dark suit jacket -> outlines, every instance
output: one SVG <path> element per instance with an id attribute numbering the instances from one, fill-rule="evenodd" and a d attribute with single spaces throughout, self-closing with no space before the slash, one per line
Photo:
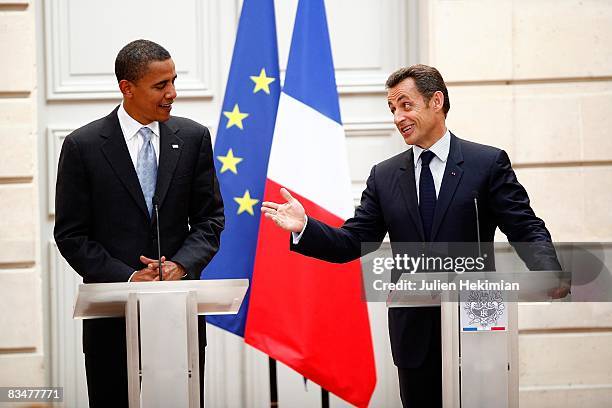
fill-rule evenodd
<path id="1" fill-rule="evenodd" d="M 432 229 L 431 241 L 442 242 L 477 242 L 477 235 L 474 196 L 478 194 L 480 229 L 480 237 L 483 242 L 492 242 L 497 226 L 506 234 L 510 242 L 550 242 L 551 238 L 542 220 L 536 217 L 530 206 L 527 193 L 519 183 L 511 166 L 508 156 L 503 150 L 463 140 L 451 134 L 450 151 L 437 201 Z M 305 255 L 333 262 L 345 262 L 361 257 L 361 242 L 381 242 L 388 231 L 391 242 L 424 242 L 424 235 L 417 199 L 412 148 L 373 167 L 354 217 L 346 221 L 341 228 L 332 228 L 312 218 L 308 220 L 307 226 L 298 245 L 292 245 L 292 250 Z M 395 364 L 401 368 L 416 368 L 423 362 L 429 347 L 433 321 L 439 321 L 439 308 L 389 309 L 389 325 L 391 345 Z M 538 261 L 538 265 L 524 257 L 530 268 L 560 269 L 554 253 L 547 252 Z"/>
<path id="2" fill-rule="evenodd" d="M 77 130 L 67 136 L 63 144 L 58 167 L 56 195 L 56 216 L 54 234 L 58 249 L 74 270 L 82 276 L 85 283 L 114 282 L 127 282 L 133 272 L 144 267 L 139 260 L 140 255 L 157 259 L 157 243 L 155 222 L 150 219 L 139 182 L 120 127 L 116 108 L 112 113 Z M 186 270 L 188 279 L 199 279 L 202 268 L 208 264 L 218 249 L 224 224 L 223 204 L 214 168 L 210 134 L 204 126 L 185 118 L 173 117 L 164 123 L 160 123 L 160 152 L 156 193 L 159 202 L 161 251 L 168 259 L 180 263 Z M 84 352 L 124 346 L 124 322 L 120 319 L 99 319 L 84 322 Z"/>

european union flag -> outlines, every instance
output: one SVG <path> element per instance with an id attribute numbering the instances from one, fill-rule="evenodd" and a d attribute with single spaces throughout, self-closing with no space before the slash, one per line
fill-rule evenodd
<path id="1" fill-rule="evenodd" d="M 273 0 L 245 0 L 242 9 L 214 150 L 217 173 L 225 206 L 226 226 L 221 238 L 220 250 L 202 274 L 202 279 L 247 278 L 251 280 L 256 249 L 260 218 L 260 207 L 264 192 L 269 158 L 280 93 L 280 85 L 276 31 Z M 223 316 L 207 316 L 208 322 L 243 337 L 249 303 L 250 289 L 238 314 Z"/>

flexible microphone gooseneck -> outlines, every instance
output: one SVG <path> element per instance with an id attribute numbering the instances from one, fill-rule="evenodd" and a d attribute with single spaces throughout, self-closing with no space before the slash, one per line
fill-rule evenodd
<path id="1" fill-rule="evenodd" d="M 163 275 L 161 255 L 160 231 L 159 214 L 159 205 L 158 201 L 157 196 L 153 196 L 152 201 L 154 207 L 157 239 L 158 264 L 159 280 L 162 281 L 163 279 Z"/>
<path id="2" fill-rule="evenodd" d="M 474 195 L 473 199 L 475 208 L 476 224 L 477 237 L 478 251 L 478 256 L 481 257 L 481 244 L 480 229 L 479 220 L 478 199 L 478 193 L 477 191 L 473 191 L 473 195 Z"/>

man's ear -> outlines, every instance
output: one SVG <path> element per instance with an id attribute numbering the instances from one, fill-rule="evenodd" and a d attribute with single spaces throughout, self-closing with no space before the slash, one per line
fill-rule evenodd
<path id="1" fill-rule="evenodd" d="M 444 94 L 440 91 L 436 91 L 432 96 L 430 100 L 430 108 L 434 109 L 436 111 L 440 111 L 443 109 L 444 101 Z"/>
<path id="2" fill-rule="evenodd" d="M 129 81 L 124 79 L 119 82 L 119 88 L 121 92 L 125 98 L 131 98 L 133 94 L 132 93 L 133 84 Z"/>

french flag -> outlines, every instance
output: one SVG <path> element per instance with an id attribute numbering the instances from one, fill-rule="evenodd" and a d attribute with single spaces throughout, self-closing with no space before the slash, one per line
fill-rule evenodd
<path id="1" fill-rule="evenodd" d="M 309 258 L 289 251 L 289 235 L 269 220 L 263 220 L 260 224 L 245 337 L 245 341 L 292 368 L 334 394 L 357 406 L 367 406 L 376 383 L 375 367 L 367 307 L 363 295 L 360 262 L 356 261 L 340 265 Z M 334 226 L 340 226 L 353 212 L 345 138 L 340 115 L 333 63 L 323 0 L 300 0 L 295 23 L 284 85 L 280 97 L 265 186 L 264 201 L 285 202 L 278 191 L 284 186 L 304 206 L 308 215 Z"/>
<path id="2" fill-rule="evenodd" d="M 202 279 L 248 278 L 251 286 L 237 315 L 207 316 L 209 323 L 242 337 L 249 344 L 288 366 L 325 389 L 356 406 L 368 406 L 376 383 L 375 366 L 367 306 L 364 299 L 359 261 L 337 265 L 302 256 L 289 251 L 290 235 L 262 216 L 260 209 L 262 201 L 283 202 L 278 189 L 285 186 L 304 206 L 308 215 L 338 227 L 353 213 L 344 133 L 341 122 L 331 50 L 323 0 L 299 0 L 284 86 L 281 92 L 273 0 L 244 0 L 214 148 L 217 174 L 225 205 L 226 226 L 221 238 L 220 250 L 203 272 Z"/>

